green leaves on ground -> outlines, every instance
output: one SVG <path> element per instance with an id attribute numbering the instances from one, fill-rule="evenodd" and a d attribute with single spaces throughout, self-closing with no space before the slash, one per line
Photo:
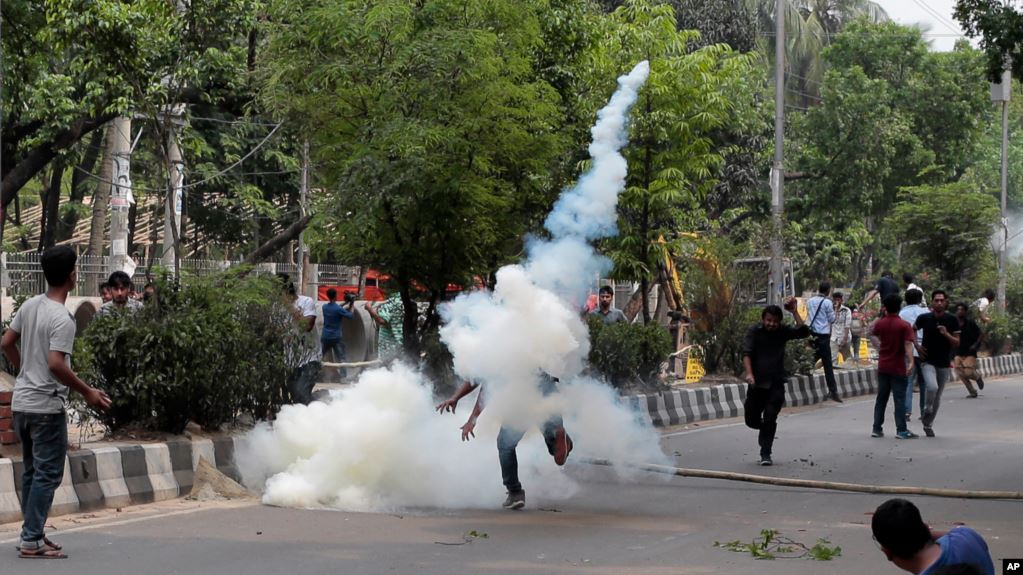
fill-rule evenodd
<path id="1" fill-rule="evenodd" d="M 818 538 L 814 546 L 809 546 L 783 535 L 779 531 L 772 529 L 762 529 L 759 537 L 748 543 L 739 540 L 723 543 L 715 541 L 714 546 L 741 553 L 748 553 L 756 559 L 789 559 L 802 558 L 819 561 L 829 561 L 841 555 L 841 547 L 832 545 L 828 538 Z"/>

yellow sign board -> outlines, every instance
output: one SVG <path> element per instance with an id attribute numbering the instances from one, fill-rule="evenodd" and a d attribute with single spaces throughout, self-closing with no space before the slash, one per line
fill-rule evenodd
<path id="1" fill-rule="evenodd" d="M 705 369 L 700 360 L 691 353 L 690 353 L 687 360 L 687 364 L 685 378 L 686 383 L 695 383 L 701 380 L 706 373 Z"/>

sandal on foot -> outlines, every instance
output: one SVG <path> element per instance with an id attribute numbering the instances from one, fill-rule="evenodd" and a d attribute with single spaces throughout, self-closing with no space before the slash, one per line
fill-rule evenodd
<path id="1" fill-rule="evenodd" d="M 29 549 L 23 548 L 19 550 L 19 557 L 29 559 L 37 558 L 38 559 L 65 559 L 69 557 L 60 550 L 50 548 L 44 545 L 36 549 Z"/>
<path id="2" fill-rule="evenodd" d="M 63 547 L 44 536 L 42 540 L 42 544 L 40 547 L 44 546 L 48 549 L 58 551 L 62 551 Z M 16 545 L 15 549 L 21 552 L 21 547 Z"/>

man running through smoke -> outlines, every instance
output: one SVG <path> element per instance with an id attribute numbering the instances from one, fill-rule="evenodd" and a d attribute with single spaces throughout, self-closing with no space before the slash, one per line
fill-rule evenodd
<path id="1" fill-rule="evenodd" d="M 502 480 L 507 490 L 507 497 L 502 506 L 507 509 L 522 509 L 525 505 L 525 493 L 519 480 L 516 448 L 525 433 L 525 429 L 519 429 L 505 423 L 500 429 L 497 440 L 498 451 L 502 474 Z M 543 425 L 541 430 L 549 452 L 554 458 L 555 463 L 560 466 L 564 464 L 573 447 L 572 441 L 566 432 L 560 415 L 552 415 Z M 448 411 L 454 413 L 459 400 L 480 386 L 476 383 L 465 382 L 451 397 L 436 406 L 438 412 Z M 471 415 L 461 429 L 462 440 L 466 441 L 475 436 L 474 431 L 477 420 L 484 407 L 483 393 L 481 389 Z M 539 383 L 541 391 L 545 397 L 553 393 L 558 380 L 544 373 Z"/>

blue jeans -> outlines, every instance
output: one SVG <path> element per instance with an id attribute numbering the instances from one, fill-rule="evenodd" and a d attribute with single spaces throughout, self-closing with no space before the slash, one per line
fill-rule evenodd
<path id="1" fill-rule="evenodd" d="M 908 382 L 908 376 L 878 372 L 878 392 L 875 402 L 873 428 L 873 432 L 881 432 L 890 394 L 894 397 L 896 430 L 900 433 L 907 430 L 905 415 L 906 411 L 905 399 Z"/>
<path id="2" fill-rule="evenodd" d="M 22 444 L 24 471 L 22 478 L 21 508 L 24 520 L 20 540 L 31 548 L 44 537 L 44 529 L 52 504 L 55 492 L 63 479 L 68 437 L 65 413 L 46 414 L 13 412 L 14 429 Z"/>
<path id="3" fill-rule="evenodd" d="M 321 352 L 325 360 L 329 350 L 331 361 L 337 363 L 343 363 L 346 359 L 346 349 L 343 340 L 321 340 Z M 339 375 L 342 379 L 347 376 L 346 368 L 338 368 Z"/>
<path id="4" fill-rule="evenodd" d="M 502 475 L 503 483 L 509 493 L 523 491 L 519 480 L 516 448 L 526 431 L 502 426 L 497 439 L 498 452 Z M 553 454 L 555 447 L 555 440 L 557 429 L 564 425 L 560 416 L 549 420 L 543 425 L 542 433 L 549 452 Z"/>
<path id="5" fill-rule="evenodd" d="M 922 414 L 925 404 L 925 398 L 922 374 L 920 358 L 915 357 L 914 368 L 913 373 L 908 378 L 908 383 L 905 396 L 905 413 L 911 416 L 913 405 L 913 390 L 915 385 L 919 385 L 921 390 L 919 394 L 920 410 Z"/>
<path id="6" fill-rule="evenodd" d="M 502 425 L 497 438 L 497 445 L 503 483 L 509 493 L 523 491 L 519 480 L 516 448 L 526 431 L 508 427 Z M 546 421 L 541 430 L 549 452 L 553 455 L 555 451 L 556 433 L 559 428 L 563 427 L 563 421 L 561 415 L 555 415 Z M 556 390 L 557 379 L 545 374 L 541 377 L 539 386 L 543 395 L 548 396 Z"/>

